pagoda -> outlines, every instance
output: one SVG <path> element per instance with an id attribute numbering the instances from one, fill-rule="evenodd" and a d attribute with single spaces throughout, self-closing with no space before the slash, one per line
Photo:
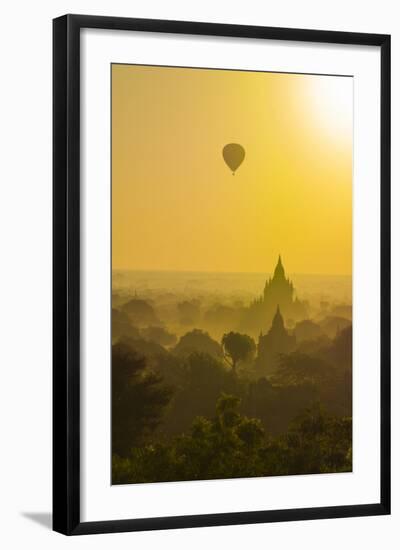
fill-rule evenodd
<path id="1" fill-rule="evenodd" d="M 295 349 L 296 343 L 296 337 L 286 329 L 279 305 L 278 304 L 272 325 L 267 334 L 263 335 L 261 331 L 258 341 L 256 367 L 259 373 L 266 376 L 273 374 L 278 364 L 280 354 L 286 354 L 291 352 Z"/>

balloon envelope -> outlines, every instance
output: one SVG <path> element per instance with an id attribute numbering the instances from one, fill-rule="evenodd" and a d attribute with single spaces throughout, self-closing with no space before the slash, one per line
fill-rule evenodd
<path id="1" fill-rule="evenodd" d="M 235 143 L 231 143 L 224 146 L 222 153 L 225 161 L 229 168 L 234 172 L 237 170 L 242 163 L 245 157 L 245 150 L 242 145 Z"/>

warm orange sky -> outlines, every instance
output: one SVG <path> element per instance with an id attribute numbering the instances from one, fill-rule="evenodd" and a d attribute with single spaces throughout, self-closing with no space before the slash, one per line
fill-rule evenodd
<path id="1" fill-rule="evenodd" d="M 112 65 L 112 260 L 114 269 L 123 269 L 264 272 L 272 272 L 279 252 L 289 273 L 352 274 L 352 78 L 339 77 L 123 65 Z M 240 143 L 247 151 L 244 162 L 233 177 L 222 157 L 223 146 L 231 142 Z"/>

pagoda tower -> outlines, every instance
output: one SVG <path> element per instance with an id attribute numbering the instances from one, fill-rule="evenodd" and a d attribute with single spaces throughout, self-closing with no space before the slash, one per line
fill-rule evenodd
<path id="1" fill-rule="evenodd" d="M 295 322 L 307 318 L 307 303 L 299 300 L 296 296 L 295 290 L 292 281 L 286 275 L 281 256 L 280 254 L 272 276 L 267 279 L 265 285 L 264 290 L 260 297 L 251 303 L 246 314 L 243 318 L 241 328 L 253 333 L 257 333 L 262 327 L 267 330 L 270 328 L 278 307 L 280 313 L 285 319 L 288 326 L 293 326 Z"/>
<path id="2" fill-rule="evenodd" d="M 263 300 L 265 308 L 271 312 L 275 312 L 278 306 L 286 313 L 291 313 L 286 310 L 291 308 L 294 302 L 293 298 L 294 290 L 293 283 L 286 277 L 280 254 L 274 272 L 273 277 L 268 279 L 265 284 Z"/>
<path id="3" fill-rule="evenodd" d="M 285 327 L 284 320 L 281 313 L 279 305 L 278 305 L 274 316 L 270 330 L 264 335 L 260 334 L 257 349 L 257 358 L 256 363 L 259 373 L 267 376 L 273 373 L 278 365 L 279 355 L 289 353 L 295 349 L 296 343 L 296 339 L 294 335 L 290 334 Z"/>

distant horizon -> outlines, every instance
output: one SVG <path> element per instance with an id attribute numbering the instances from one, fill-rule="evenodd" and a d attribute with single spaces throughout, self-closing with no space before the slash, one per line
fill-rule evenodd
<path id="1" fill-rule="evenodd" d="M 113 272 L 119 271 L 149 273 L 185 273 L 222 274 L 231 274 L 266 275 L 272 275 L 274 270 L 268 271 L 231 271 L 223 270 L 179 269 L 181 270 L 174 269 L 135 268 L 112 267 Z M 340 274 L 332 273 L 291 272 L 285 269 L 286 276 L 290 277 L 293 276 L 312 276 L 343 277 L 347 277 L 351 278 L 353 274 L 339 273 Z"/>

